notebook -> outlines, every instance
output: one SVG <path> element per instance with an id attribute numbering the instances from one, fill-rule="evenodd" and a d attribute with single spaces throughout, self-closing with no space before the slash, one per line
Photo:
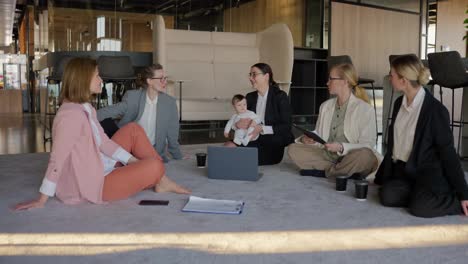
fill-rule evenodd
<path id="1" fill-rule="evenodd" d="M 195 196 L 190 196 L 188 201 L 182 210 L 184 212 L 212 213 L 217 214 L 241 214 L 245 203 L 243 201 L 227 200 L 208 199 Z"/>
<path id="2" fill-rule="evenodd" d="M 226 147 L 208 146 L 208 153 L 207 157 L 208 161 L 208 178 L 213 179 L 233 180 L 252 181 L 257 181 L 261 176 L 258 170 L 258 152 L 257 148 L 243 147 Z"/>

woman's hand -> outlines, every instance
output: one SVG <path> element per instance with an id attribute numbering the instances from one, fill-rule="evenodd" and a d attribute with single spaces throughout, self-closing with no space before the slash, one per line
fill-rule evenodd
<path id="1" fill-rule="evenodd" d="M 343 150 L 343 145 L 340 143 L 332 142 L 334 143 L 329 143 L 325 144 L 326 149 L 331 152 L 336 152 L 334 153 L 342 152 Z"/>
<path id="2" fill-rule="evenodd" d="M 41 194 L 40 194 L 39 198 L 35 200 L 30 201 L 17 204 L 14 208 L 15 211 L 32 209 L 35 208 L 43 208 L 49 197 L 47 195 Z"/>
<path id="3" fill-rule="evenodd" d="M 461 203 L 462 210 L 465 216 L 468 216 L 468 200 L 462 200 Z"/>
<path id="4" fill-rule="evenodd" d="M 250 124 L 252 121 L 252 119 L 248 118 L 241 118 L 236 124 L 235 122 L 235 126 L 239 129 L 248 129 L 250 125 Z"/>
<path id="5" fill-rule="evenodd" d="M 301 142 L 305 144 L 315 144 L 315 142 L 312 138 L 308 137 L 305 135 L 304 134 L 301 138 Z"/>
<path id="6" fill-rule="evenodd" d="M 263 126 L 261 125 L 257 125 L 255 126 L 253 131 L 249 133 L 249 136 L 252 138 L 256 138 L 260 133 L 263 129 Z"/>
<path id="7" fill-rule="evenodd" d="M 224 137 L 226 138 L 229 138 L 229 133 L 224 133 Z"/>

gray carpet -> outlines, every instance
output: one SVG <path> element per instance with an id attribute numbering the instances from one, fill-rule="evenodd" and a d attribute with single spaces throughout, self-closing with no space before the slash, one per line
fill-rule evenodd
<path id="1" fill-rule="evenodd" d="M 85 204 L 74 206 L 67 206 L 52 198 L 44 208 L 23 212 L 12 212 L 9 207 L 20 201 L 36 197 L 47 164 L 48 153 L 0 156 L 0 263 L 227 263 L 468 263 L 468 218 L 453 216 L 430 219 L 417 218 L 408 214 L 405 209 L 383 207 L 378 204 L 376 186 L 370 186 L 368 201 L 362 202 L 353 199 L 354 186 L 348 186 L 348 191 L 344 193 L 334 192 L 334 184 L 324 179 L 298 176 L 296 169 L 287 158 L 281 165 L 260 167 L 264 175 L 258 182 L 245 182 L 210 180 L 206 178 L 204 169 L 196 169 L 194 155 L 190 160 L 172 161 L 167 165 L 167 174 L 179 183 L 192 189 L 194 195 L 211 198 L 244 200 L 246 204 L 242 215 L 222 215 L 183 213 L 181 209 L 187 200 L 187 196 L 171 194 L 157 194 L 148 190 L 126 200 L 104 205 Z M 136 203 L 142 199 L 170 199 L 169 206 L 140 207 Z M 190 154 L 206 149 L 205 145 L 183 146 L 183 152 Z"/>

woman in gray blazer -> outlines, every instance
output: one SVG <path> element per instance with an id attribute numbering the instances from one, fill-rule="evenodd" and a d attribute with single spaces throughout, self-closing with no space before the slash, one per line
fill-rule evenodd
<path id="1" fill-rule="evenodd" d="M 150 141 L 156 150 L 166 163 L 169 159 L 166 155 L 166 149 L 174 159 L 183 159 L 178 140 L 179 134 L 179 120 L 176 99 L 164 93 L 167 82 L 167 78 L 161 64 L 154 64 L 143 69 L 137 83 L 142 89 L 127 91 L 124 96 L 121 102 L 101 109 L 97 111 L 97 116 L 99 121 L 109 118 L 115 119 L 120 117 L 120 121 L 117 124 L 119 128 L 131 122 L 135 122 L 143 127 Z"/>

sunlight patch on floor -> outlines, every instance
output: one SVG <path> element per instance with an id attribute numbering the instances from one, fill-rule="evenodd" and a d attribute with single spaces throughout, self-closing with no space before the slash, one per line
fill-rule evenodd
<path id="1" fill-rule="evenodd" d="M 180 249 L 193 250 L 216 254 L 258 254 L 299 253 L 333 251 L 370 250 L 429 247 L 457 245 L 468 245 L 468 225 L 433 225 L 429 226 L 397 227 L 359 229 L 327 230 L 308 230 L 257 232 L 224 232 L 202 233 L 70 233 L 0 234 L 0 256 L 37 255 L 91 255 L 117 253 L 149 249 Z"/>

